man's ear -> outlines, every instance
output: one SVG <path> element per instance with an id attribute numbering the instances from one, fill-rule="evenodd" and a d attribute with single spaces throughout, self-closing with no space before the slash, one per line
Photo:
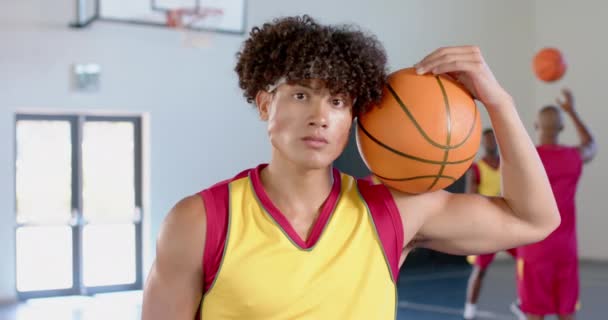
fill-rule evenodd
<path id="1" fill-rule="evenodd" d="M 272 101 L 272 93 L 262 90 L 260 90 L 256 95 L 255 100 L 259 115 L 261 120 L 266 121 L 268 120 L 269 112 L 270 105 Z"/>

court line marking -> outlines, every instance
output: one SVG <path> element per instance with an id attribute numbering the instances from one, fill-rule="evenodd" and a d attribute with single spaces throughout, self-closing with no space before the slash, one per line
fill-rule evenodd
<path id="1" fill-rule="evenodd" d="M 464 310 L 462 309 L 435 305 L 416 303 L 403 300 L 398 302 L 398 307 L 404 309 L 410 309 L 420 311 L 424 311 L 445 314 L 462 316 Z M 478 310 L 476 314 L 476 319 L 487 319 L 510 320 L 514 319 L 514 315 L 508 315 L 500 314 L 489 311 L 482 310 Z"/>
<path id="2" fill-rule="evenodd" d="M 471 272 L 470 270 L 461 270 L 457 271 L 440 272 L 431 274 L 423 275 L 407 276 L 399 282 L 425 281 L 426 280 L 437 280 L 442 279 L 455 278 L 465 276 L 469 276 Z"/>

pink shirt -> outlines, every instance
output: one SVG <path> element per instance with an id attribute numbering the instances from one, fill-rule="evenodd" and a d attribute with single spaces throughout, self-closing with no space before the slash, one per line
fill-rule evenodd
<path id="1" fill-rule="evenodd" d="M 571 147 L 559 145 L 540 145 L 537 149 L 546 171 L 556 200 L 561 217 L 561 223 L 559 227 L 543 241 L 520 248 L 518 252 L 520 256 L 529 261 L 550 259 L 555 260 L 562 260 L 577 259 L 576 217 L 575 198 L 578 184 L 582 171 L 583 161 L 580 153 L 577 147 Z"/>

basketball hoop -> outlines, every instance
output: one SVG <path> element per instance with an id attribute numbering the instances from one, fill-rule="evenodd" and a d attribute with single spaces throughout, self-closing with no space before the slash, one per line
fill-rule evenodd
<path id="1" fill-rule="evenodd" d="M 197 9 L 183 8 L 168 10 L 166 13 L 166 23 L 167 27 L 175 29 L 179 31 L 181 35 L 182 44 L 187 47 L 201 48 L 208 47 L 211 41 L 213 32 L 204 29 L 220 24 L 219 23 L 224 14 L 222 9 L 206 7 Z"/>

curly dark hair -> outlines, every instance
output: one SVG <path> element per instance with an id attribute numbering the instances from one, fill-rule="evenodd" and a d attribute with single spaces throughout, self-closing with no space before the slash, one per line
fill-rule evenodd
<path id="1" fill-rule="evenodd" d="M 326 86 L 332 94 L 347 94 L 356 101 L 353 107 L 353 116 L 360 114 L 373 104 L 380 100 L 386 80 L 386 55 L 382 45 L 375 36 L 364 33 L 352 25 L 330 26 L 321 25 L 307 15 L 302 16 L 278 18 L 260 27 L 254 27 L 237 56 L 238 60 L 235 70 L 239 77 L 239 86 L 244 90 L 244 96 L 249 103 L 253 102 L 257 93 L 285 77 L 288 83 L 296 83 L 308 79 L 319 79 L 324 81 Z"/>

